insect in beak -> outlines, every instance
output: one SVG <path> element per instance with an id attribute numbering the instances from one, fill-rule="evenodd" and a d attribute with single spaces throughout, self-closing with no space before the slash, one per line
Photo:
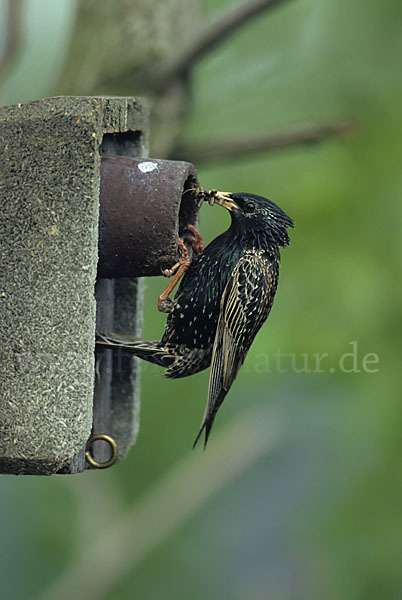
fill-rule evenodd
<path id="1" fill-rule="evenodd" d="M 227 209 L 231 211 L 240 209 L 235 201 L 231 198 L 231 194 L 228 192 L 222 192 L 212 189 L 214 190 L 204 190 L 204 200 L 208 202 L 211 206 L 215 204 L 222 206 Z"/>

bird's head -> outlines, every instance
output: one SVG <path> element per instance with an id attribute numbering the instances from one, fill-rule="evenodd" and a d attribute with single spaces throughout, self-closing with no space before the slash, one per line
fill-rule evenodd
<path id="1" fill-rule="evenodd" d="M 248 193 L 232 193 L 220 192 L 212 190 L 210 199 L 213 203 L 224 207 L 229 210 L 232 218 L 232 228 L 241 236 L 251 241 L 258 240 L 260 248 L 266 245 L 277 247 L 289 244 L 289 237 L 286 228 L 295 226 L 292 219 L 278 206 L 270 200 L 264 197 Z"/>

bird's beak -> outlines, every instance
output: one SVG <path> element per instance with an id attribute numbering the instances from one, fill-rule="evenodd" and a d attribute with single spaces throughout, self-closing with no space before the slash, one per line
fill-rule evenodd
<path id="1" fill-rule="evenodd" d="M 230 193 L 217 191 L 213 195 L 213 200 L 214 200 L 213 204 L 218 204 L 216 205 L 222 206 L 229 210 L 229 211 L 238 210 L 239 208 L 238 204 L 233 200 Z"/>

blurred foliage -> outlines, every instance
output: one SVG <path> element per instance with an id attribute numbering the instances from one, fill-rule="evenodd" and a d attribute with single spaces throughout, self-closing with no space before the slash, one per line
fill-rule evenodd
<path id="1" fill-rule="evenodd" d="M 154 536 L 147 552 L 120 557 L 124 565 L 96 597 L 122 599 L 135 597 L 176 599 L 192 598 L 369 600 L 401 597 L 402 504 L 400 368 L 401 324 L 401 205 L 402 171 L 400 167 L 402 114 L 400 73 L 402 6 L 400 2 L 301 0 L 288 3 L 248 25 L 195 70 L 192 107 L 183 134 L 187 141 L 271 129 L 274 133 L 305 122 L 318 123 L 346 116 L 357 124 L 352 137 L 313 146 L 250 156 L 228 163 L 197 167 L 203 186 L 268 195 L 291 215 L 296 223 L 291 246 L 283 252 L 279 289 L 271 316 L 255 342 L 244 367 L 220 413 L 206 455 L 191 453 L 191 444 L 200 422 L 207 391 L 207 372 L 182 381 L 165 381 L 154 367 L 145 364 L 142 383 L 142 421 L 139 441 L 126 461 L 107 472 L 46 479 L 2 477 L 0 481 L 1 578 L 4 597 L 25 598 L 44 593 L 56 597 L 68 569 L 85 568 L 85 550 L 110 531 L 119 517 L 141 515 L 144 535 Z M 65 55 L 71 23 L 66 3 L 26 1 L 23 51 L 0 92 L 2 102 L 17 102 L 52 92 L 54 80 L 49 63 Z M 227 484 L 218 485 L 202 504 L 183 508 L 183 496 L 209 478 L 202 470 L 202 460 L 208 461 L 213 483 L 223 465 L 236 465 L 257 434 L 246 424 L 251 410 L 274 443 Z M 145 336 L 159 338 L 165 318 L 155 313 L 154 302 L 166 282 L 158 279 L 148 281 Z M 277 372 L 275 353 L 294 354 L 300 370 L 306 353 L 312 370 L 314 353 L 330 355 L 322 363 L 323 373 L 294 373 L 289 366 L 286 373 Z M 202 209 L 202 230 L 209 241 L 229 223 L 225 212 L 207 206 Z M 340 357 L 351 350 L 356 340 L 359 373 L 342 373 L 338 367 Z M 118 550 L 118 537 L 98 567 L 85 573 L 88 581 L 108 571 L 108 561 Z M 152 523 L 170 523 L 179 505 L 183 518 L 159 539 Z M 363 357 L 371 352 L 379 356 L 378 372 L 368 373 L 362 367 Z M 244 423 L 243 433 L 220 446 L 230 423 Z M 159 493 L 162 478 L 176 483 L 176 496 Z M 208 13 L 211 17 L 228 2 L 209 0 Z M 31 46 L 39 52 L 28 76 L 26 64 Z M 51 15 L 55 26 L 39 26 Z M 68 13 L 49 13 L 56 4 Z M 56 40 L 50 36 L 56 29 L 65 32 Z M 70 592 L 83 598 L 79 585 Z M 142 537 L 137 547 L 147 547 Z M 213 455 L 214 447 L 226 450 Z"/>

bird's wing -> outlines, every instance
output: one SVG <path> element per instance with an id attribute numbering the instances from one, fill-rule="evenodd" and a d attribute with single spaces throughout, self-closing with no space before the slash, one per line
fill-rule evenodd
<path id="1" fill-rule="evenodd" d="M 248 350 L 256 334 L 267 317 L 271 308 L 277 285 L 278 269 L 278 262 L 273 262 L 260 253 L 249 252 L 244 255 L 237 264 L 224 290 L 221 301 L 219 316 L 212 354 L 207 407 L 205 412 L 200 431 L 194 444 L 195 446 L 204 428 L 206 432 L 205 439 L 206 444 L 216 414 L 232 384 L 246 356 Z"/>

